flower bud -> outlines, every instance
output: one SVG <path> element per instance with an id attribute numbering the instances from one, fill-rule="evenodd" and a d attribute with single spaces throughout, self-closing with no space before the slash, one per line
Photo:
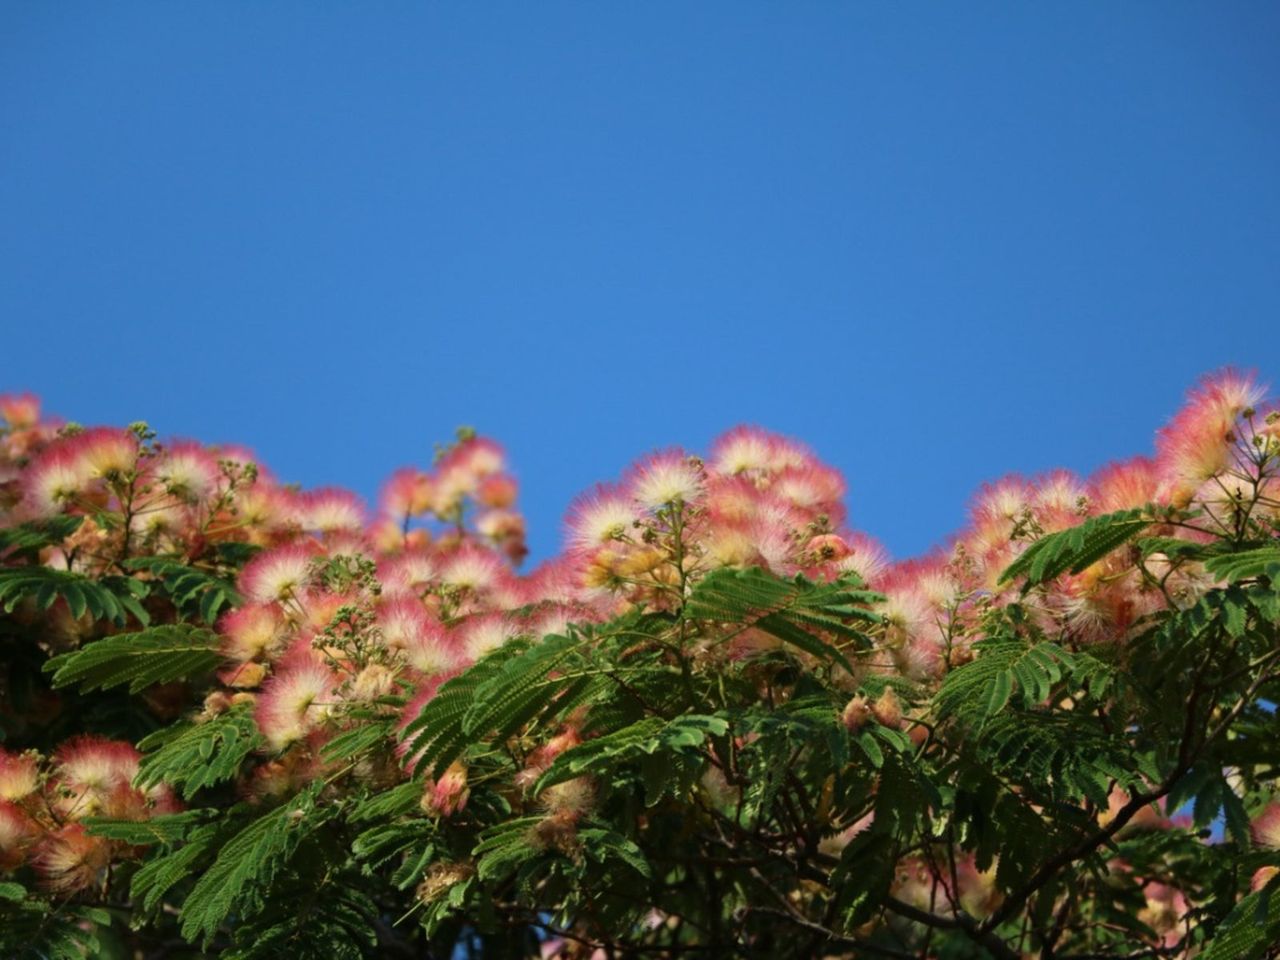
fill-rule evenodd
<path id="1" fill-rule="evenodd" d="M 857 733 L 866 723 L 872 714 L 872 709 L 867 697 L 859 693 L 848 702 L 841 715 L 841 720 L 845 727 L 852 733 Z"/>
<path id="2" fill-rule="evenodd" d="M 1251 822 L 1251 832 L 1253 840 L 1257 845 L 1274 850 L 1280 849 L 1280 802 L 1272 800 Z"/>
<path id="3" fill-rule="evenodd" d="M 876 720 L 882 725 L 896 729 L 901 726 L 903 718 L 901 704 L 894 690 L 890 687 L 886 687 L 881 695 L 871 707 L 871 711 Z"/>
<path id="4" fill-rule="evenodd" d="M 1251 891 L 1256 892 L 1260 890 L 1264 887 L 1280 872 L 1280 868 L 1273 866 L 1263 866 L 1256 871 L 1252 876 L 1250 885 Z"/>
<path id="5" fill-rule="evenodd" d="M 469 789 L 467 785 L 467 768 L 461 763 L 455 761 L 437 781 L 428 781 L 420 805 L 423 812 L 444 817 L 449 817 L 463 809 L 469 796 Z"/>

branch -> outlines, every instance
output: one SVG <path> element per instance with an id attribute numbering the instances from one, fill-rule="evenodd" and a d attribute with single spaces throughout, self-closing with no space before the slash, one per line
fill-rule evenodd
<path id="1" fill-rule="evenodd" d="M 954 917 L 939 916 L 919 909 L 889 895 L 884 902 L 887 908 L 905 918 L 939 929 L 956 929 L 961 930 L 992 953 L 999 960 L 1020 960 L 1020 954 L 1015 951 L 991 930 L 977 924 L 975 920 L 961 909 Z"/>
<path id="2" fill-rule="evenodd" d="M 981 927 L 982 931 L 989 932 L 1021 909 L 1025 902 L 1060 870 L 1079 858 L 1088 854 L 1110 840 L 1143 808 L 1167 795 L 1192 766 L 1206 747 L 1215 740 L 1233 723 L 1263 685 L 1276 679 L 1276 675 L 1260 673 L 1242 695 L 1240 699 L 1205 736 L 1197 748 L 1191 750 L 1189 742 L 1193 729 L 1190 710 L 1178 761 L 1174 769 L 1155 790 L 1138 793 L 1122 807 L 1108 824 L 1046 861 L 1032 876 L 1020 891 L 1009 896 Z M 1191 707 L 1199 695 L 1197 690 L 1192 696 Z"/>
<path id="3" fill-rule="evenodd" d="M 876 944 L 854 937 L 845 936 L 793 912 L 767 907 L 753 906 L 748 908 L 748 912 L 767 914 L 787 921 L 819 936 L 835 945 L 856 948 L 867 953 L 892 958 L 896 960 L 918 960 L 918 955 Z"/>

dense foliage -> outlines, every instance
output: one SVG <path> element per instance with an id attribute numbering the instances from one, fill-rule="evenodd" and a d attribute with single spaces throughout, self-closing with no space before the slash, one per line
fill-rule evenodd
<path id="1" fill-rule="evenodd" d="M 844 525 L 842 479 L 796 443 L 750 428 L 727 433 L 704 460 L 675 450 L 641 459 L 619 484 L 597 487 L 574 503 L 562 556 L 520 576 L 524 526 L 501 449 L 466 430 L 425 469 L 407 468 L 390 478 L 375 516 L 344 490 L 303 491 L 279 482 L 244 449 L 159 441 L 146 425 L 95 429 L 46 421 L 29 395 L 0 403 L 0 957 L 141 958 L 641 956 L 1039 958 L 1263 957 L 1280 938 L 1280 796 L 1274 796 L 1280 738 L 1280 420 L 1248 378 L 1229 373 L 1205 381 L 1158 436 L 1155 456 L 1115 464 L 1084 480 L 1065 472 L 993 483 L 976 497 L 969 526 L 935 554 L 899 563 Z"/>

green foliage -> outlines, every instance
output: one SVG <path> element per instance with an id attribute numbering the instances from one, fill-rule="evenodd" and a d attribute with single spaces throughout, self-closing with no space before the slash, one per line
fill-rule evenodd
<path id="1" fill-rule="evenodd" d="M 463 751 L 470 742 L 465 730 L 465 718 L 475 705 L 477 689 L 500 670 L 507 659 L 517 655 L 521 648 L 516 643 L 493 652 L 459 676 L 444 683 L 418 716 L 407 725 L 401 736 L 416 767 L 437 775 L 450 765 Z"/>
<path id="2" fill-rule="evenodd" d="M 1265 577 L 1274 583 L 1280 580 L 1280 546 L 1270 544 L 1256 548 L 1221 554 L 1209 558 L 1205 563 L 1206 569 L 1215 576 L 1233 583 L 1246 579 Z"/>
<path id="3" fill-rule="evenodd" d="M 148 914 L 160 909 L 167 895 L 177 888 L 185 885 L 217 851 L 224 829 L 220 824 L 215 822 L 203 825 L 187 833 L 181 845 L 173 846 L 164 844 L 159 852 L 153 854 L 133 875 L 130 891 L 132 898 L 140 912 Z"/>
<path id="4" fill-rule="evenodd" d="M 1153 522 L 1146 507 L 1112 513 L 1088 519 L 1074 527 L 1042 537 L 1030 545 L 1000 576 L 1001 584 L 1023 576 L 1027 586 L 1043 583 L 1065 573 L 1078 573 L 1137 536 Z"/>
<path id="5" fill-rule="evenodd" d="M 61 598 L 74 617 L 79 618 L 88 613 L 94 620 L 111 622 L 120 627 L 125 626 L 130 615 L 145 625 L 150 617 L 137 601 L 148 593 L 145 585 L 131 578 L 121 577 L 106 577 L 95 580 L 75 572 L 42 566 L 0 567 L 0 606 L 6 612 L 12 612 L 21 601 L 30 600 L 38 610 L 46 610 Z"/>
<path id="6" fill-rule="evenodd" d="M 622 765 L 638 761 L 644 763 L 647 770 L 658 773 L 657 777 L 645 779 L 650 803 L 656 803 L 665 792 L 666 779 L 690 761 L 699 771 L 705 763 L 704 743 L 707 738 L 723 736 L 730 726 L 725 719 L 715 716 L 683 715 L 668 721 L 651 717 L 587 742 L 560 755 L 537 783 L 537 791 L 581 775 L 610 773 Z"/>
<path id="7" fill-rule="evenodd" d="M 325 761 L 334 763 L 349 761 L 375 750 L 385 750 L 393 735 L 393 723 L 388 720 L 365 715 L 356 716 L 358 724 L 351 729 L 339 734 L 322 746 L 320 755 Z"/>
<path id="8" fill-rule="evenodd" d="M 1261 890 L 1249 894 L 1242 898 L 1224 920 L 1208 947 L 1200 956 L 1201 960 L 1254 960 L 1271 955 L 1280 937 L 1280 883 L 1274 880 Z"/>
<path id="9" fill-rule="evenodd" d="M 1005 708 L 1015 694 L 1023 707 L 1032 708 L 1049 701 L 1055 686 L 1063 678 L 1064 666 L 1069 670 L 1074 665 L 1072 657 L 1052 641 L 1030 644 L 1015 638 L 1000 638 L 981 641 L 973 646 L 978 655 L 973 661 L 947 673 L 935 699 L 940 720 L 956 714 L 966 723 L 978 727 Z"/>
<path id="10" fill-rule="evenodd" d="M 46 547 L 59 544 L 77 530 L 83 522 L 84 517 L 78 516 L 59 515 L 49 518 L 30 521 L 0 530 L 0 556 L 12 551 L 14 555 L 33 554 Z"/>
<path id="11" fill-rule="evenodd" d="M 206 722 L 181 724 L 163 729 L 140 741 L 139 746 L 144 752 L 137 783 L 147 789 L 163 782 L 179 789 L 184 799 L 190 800 L 199 790 L 230 779 L 238 773 L 244 760 L 264 743 L 248 707 L 238 706 Z"/>
<path id="12" fill-rule="evenodd" d="M 503 879 L 525 862 L 538 857 L 543 853 L 531 833 L 544 819 L 540 816 L 529 816 L 500 823 L 481 832 L 476 845 L 472 852 L 478 863 L 478 873 L 481 880 Z"/>
<path id="13" fill-rule="evenodd" d="M 232 581 L 224 577 L 168 557 L 147 556 L 131 559 L 127 564 L 130 569 L 148 572 L 157 578 L 163 589 L 177 608 L 186 616 L 197 617 L 210 624 L 214 623 L 222 610 L 243 602 Z"/>
<path id="14" fill-rule="evenodd" d="M 316 784 L 271 812 L 257 817 L 218 848 L 217 858 L 196 882 L 184 902 L 181 930 L 184 937 L 192 941 L 211 942 L 223 922 L 231 913 L 252 914 L 262 910 L 271 883 L 300 843 L 334 813 L 316 804 L 322 784 Z"/>
<path id="15" fill-rule="evenodd" d="M 208 629 L 188 624 L 157 625 L 138 632 L 114 635 L 91 643 L 76 651 L 51 658 L 45 666 L 46 671 L 52 673 L 54 687 L 63 687 L 78 684 L 83 691 L 126 685 L 132 694 L 154 684 L 202 677 L 222 661 L 219 636 Z"/>
<path id="16" fill-rule="evenodd" d="M 195 827 L 209 819 L 210 810 L 193 810 L 180 813 L 152 817 L 143 821 L 125 820 L 97 817 L 87 818 L 85 822 L 88 832 L 92 835 L 122 842 L 130 845 L 145 846 L 156 844 L 171 844 L 187 837 Z"/>
<path id="17" fill-rule="evenodd" d="M 0 955 L 9 960 L 83 960 L 84 956 L 98 956 L 98 927 L 109 927 L 113 919 L 108 911 L 94 907 L 70 905 L 55 909 L 49 901 L 27 891 L 20 883 L 0 882 Z"/>
<path id="18" fill-rule="evenodd" d="M 342 883 L 329 880 L 315 886 L 282 887 L 273 894 L 280 904 L 290 903 L 290 909 L 274 911 L 238 928 L 235 935 L 235 946 L 221 955 L 228 960 L 278 960 L 282 957 L 299 960 L 363 960 L 379 956 L 374 921 L 378 914 L 377 905 L 359 890 Z"/>
<path id="19" fill-rule="evenodd" d="M 743 628 L 754 626 L 821 660 L 833 661 L 851 670 L 842 647 L 864 649 L 871 644 L 864 628 L 881 620 L 869 607 L 880 595 L 860 588 L 861 582 L 854 576 L 829 584 L 814 583 L 801 576 L 789 581 L 781 580 L 757 568 L 742 570 L 725 569 L 714 571 L 697 584 L 683 609 L 685 619 L 731 623 Z"/>
<path id="20" fill-rule="evenodd" d="M 487 675 L 474 689 L 472 706 L 462 715 L 460 730 L 465 735 L 473 737 L 495 733 L 500 740 L 508 737 L 537 714 L 564 684 L 550 677 L 553 671 L 562 672 L 576 661 L 575 655 L 582 642 L 571 629 L 568 636 L 548 636 L 521 649 L 516 645 L 492 674 Z"/>

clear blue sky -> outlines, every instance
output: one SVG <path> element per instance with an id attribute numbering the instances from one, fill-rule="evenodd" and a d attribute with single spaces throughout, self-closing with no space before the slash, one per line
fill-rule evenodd
<path id="1" fill-rule="evenodd" d="M 468 422 L 506 443 L 522 482 L 535 559 L 557 548 L 562 511 L 574 494 L 650 448 L 679 443 L 698 450 L 727 426 L 749 421 L 802 437 L 849 477 L 851 518 L 902 555 L 922 550 L 956 527 L 975 485 L 1006 471 L 1095 465 L 1149 447 L 1152 434 L 1199 373 L 1232 362 L 1280 382 L 1280 6 L 1272 3 L 231 3 L 4 3 L 0 10 L 0 389 L 32 388 L 59 414 L 88 423 L 150 419 L 163 433 L 248 443 L 287 480 L 348 485 L 371 497 L 383 476 Z"/>

